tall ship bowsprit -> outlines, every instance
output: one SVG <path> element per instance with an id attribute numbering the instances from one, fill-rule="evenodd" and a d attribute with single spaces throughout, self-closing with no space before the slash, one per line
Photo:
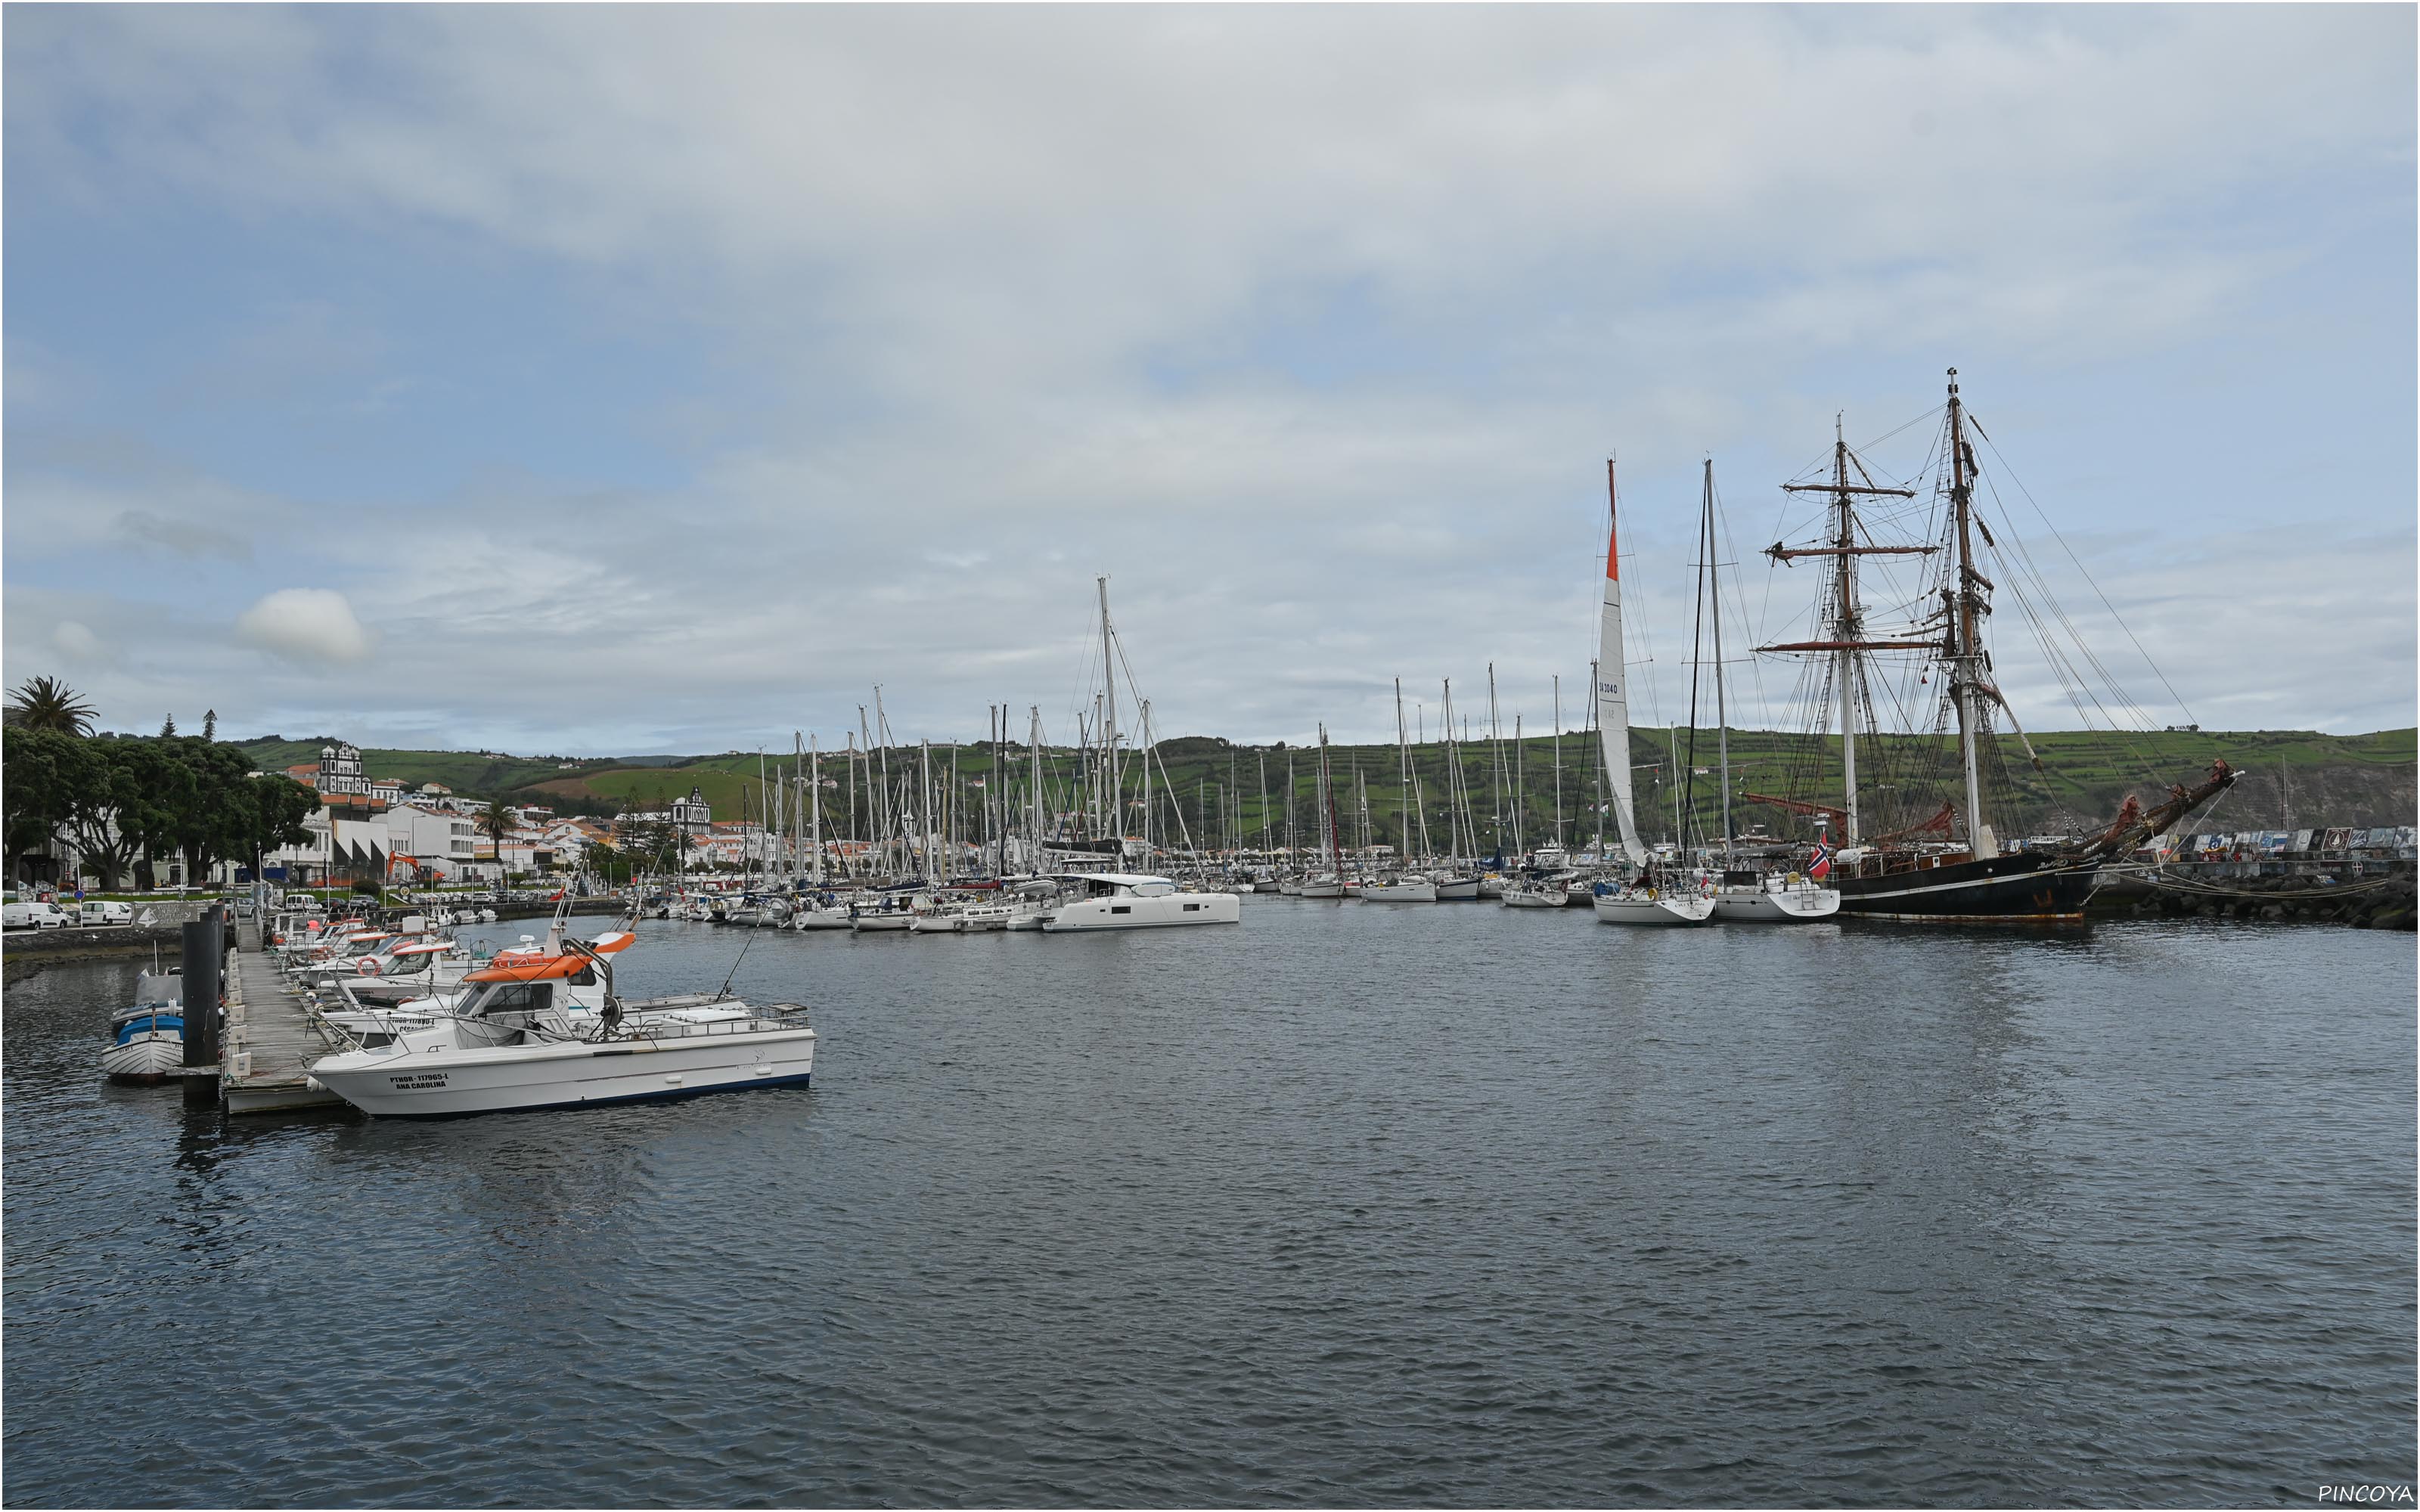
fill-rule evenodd
<path id="1" fill-rule="evenodd" d="M 2000 584 L 2031 622 L 2051 669 L 2078 708 L 2105 714 L 2114 732 L 2150 724 L 2080 640 L 2002 512 L 1987 524 L 1975 495 L 1980 473 L 1973 438 L 1989 439 L 1962 403 L 1954 368 L 1922 490 L 1882 478 L 1837 432 L 1827 478 L 1784 484 L 1787 493 L 1823 497 L 1824 509 L 1813 541 L 1766 548 L 1775 563 L 1821 562 L 1821 584 L 1808 638 L 1760 646 L 1758 652 L 1806 656 L 1797 694 L 1810 736 L 1792 767 L 1789 795 L 1740 795 L 1819 821 L 1838 849 L 1832 872 L 1844 914 L 1918 922 L 2049 923 L 2080 921 L 2103 865 L 2166 831 L 2226 789 L 2238 776 L 2220 759 L 2197 782 L 2175 784 L 2152 806 L 2130 795 L 2113 819 L 2082 837 L 2009 844 L 1990 817 L 2013 811 L 2015 779 L 1995 732 L 2005 723 L 2036 770 L 2042 766 L 1998 685 L 1983 631 Z M 1898 739 L 1883 740 L 1885 709 L 1895 712 Z M 2086 668 L 2107 685 L 2105 691 L 2086 685 Z"/>

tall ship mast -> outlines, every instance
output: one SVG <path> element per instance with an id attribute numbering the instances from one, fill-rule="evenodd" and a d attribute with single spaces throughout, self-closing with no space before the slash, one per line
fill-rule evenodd
<path id="1" fill-rule="evenodd" d="M 1969 433 L 1978 434 L 1951 369 L 1930 494 L 1880 478 L 1837 431 L 1828 480 L 1783 484 L 1784 491 L 1825 498 L 1821 533 L 1807 545 L 1776 543 L 1764 553 L 1782 567 L 1806 559 L 1823 563 L 1813 638 L 1760 646 L 1758 652 L 1812 657 L 1803 687 L 1817 733 L 1837 718 L 1838 769 L 1826 774 L 1818 759 L 1800 764 L 1793 795 L 1740 795 L 1819 821 L 1838 848 L 1832 875 L 1844 914 L 1914 921 L 2050 923 L 2080 921 L 2103 864 L 2172 827 L 2233 783 L 2237 775 L 2220 759 L 2198 783 L 2171 785 L 2164 801 L 2148 808 L 2131 795 L 2112 821 L 2093 833 L 2046 845 L 2009 848 L 1993 825 L 1992 779 L 2005 765 L 1994 731 L 2003 720 L 2040 767 L 1996 681 L 1983 632 L 1998 585 L 1983 571 L 1977 543 L 1993 553 L 1993 571 L 2024 579 L 2017 599 L 2029 616 L 2049 593 L 2020 549 L 2004 553 L 1977 506 L 1978 460 Z M 1872 757 L 1905 760 L 1921 740 L 1882 741 L 1877 711 L 1885 705 L 1929 720 L 1935 735 L 1956 728 L 1954 773 L 1924 772 L 1918 764 L 1876 772 Z M 1891 582 L 1893 625 L 1866 603 L 1862 562 L 1885 574 L 1891 558 L 1922 564 L 1921 585 Z M 1911 810 L 1911 801 L 1940 803 L 1929 815 Z M 1886 794 L 1893 807 L 1883 812 L 1872 800 Z M 1861 779 L 1861 738 L 1870 759 Z"/>

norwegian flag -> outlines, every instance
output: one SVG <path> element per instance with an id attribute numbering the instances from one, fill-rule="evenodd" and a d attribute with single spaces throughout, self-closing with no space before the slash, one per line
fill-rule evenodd
<path id="1" fill-rule="evenodd" d="M 1834 852 L 1827 836 L 1819 836 L 1818 846 L 1806 870 L 1810 878 L 1818 881 L 1824 879 L 1831 870 Z"/>

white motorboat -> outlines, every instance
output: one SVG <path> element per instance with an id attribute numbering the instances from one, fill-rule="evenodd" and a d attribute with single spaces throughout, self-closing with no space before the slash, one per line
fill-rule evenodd
<path id="1" fill-rule="evenodd" d="M 1653 927 L 1674 927 L 1708 924 L 1714 918 L 1714 897 L 1702 892 L 1675 893 L 1652 887 L 1634 887 L 1597 892 L 1592 901 L 1598 922 Z"/>
<path id="2" fill-rule="evenodd" d="M 1502 906 L 1523 908 L 1560 908 L 1566 906 L 1568 900 L 1561 883 L 1525 883 L 1508 885 L 1500 900 Z"/>
<path id="3" fill-rule="evenodd" d="M 849 930 L 853 923 L 850 910 L 843 905 L 818 905 L 800 906 L 792 916 L 787 926 L 796 931 Z"/>
<path id="4" fill-rule="evenodd" d="M 309 1067 L 311 1083 L 378 1117 L 442 1118 L 482 1113 L 599 1105 L 809 1083 L 816 1035 L 798 1004 L 757 1009 L 725 994 L 701 994 L 631 1003 L 613 995 L 610 953 L 566 940 L 567 953 L 496 965 L 473 974 L 462 1000 L 424 1025 L 391 1020 L 392 1033 L 369 1036 Z M 559 987 L 582 973 L 602 976 L 605 1006 L 594 1015 L 567 1013 Z"/>
<path id="5" fill-rule="evenodd" d="M 442 980 L 431 982 L 390 977 L 364 977 L 323 980 L 315 996 L 320 1019 L 333 1028 L 354 1037 L 391 1037 L 408 1027 L 423 1027 L 453 1011 L 473 988 L 477 974 L 494 969 L 531 964 L 570 952 L 558 918 L 544 943 L 524 934 L 518 946 L 504 948 Z M 604 986 L 593 971 L 576 971 L 559 980 L 559 1007 L 575 1019 L 601 1012 L 605 999 Z M 596 955 L 610 956 L 628 949 L 636 939 L 628 931 L 619 931 L 605 933 L 582 947 Z"/>
<path id="6" fill-rule="evenodd" d="M 1436 884 L 1425 878 L 1404 877 L 1387 881 L 1372 881 L 1362 884 L 1358 895 L 1364 902 L 1382 903 L 1435 903 L 1439 900 Z"/>
<path id="7" fill-rule="evenodd" d="M 1439 873 L 1435 880 L 1437 902 L 1476 901 L 1480 898 L 1480 878 L 1473 874 Z"/>
<path id="8" fill-rule="evenodd" d="M 158 1085 L 181 1065 L 183 1017 L 180 975 L 139 973 L 134 1004 L 113 1014 L 110 1026 L 112 1041 L 101 1054 L 101 1067 L 110 1081 L 137 1085 Z"/>
<path id="9" fill-rule="evenodd" d="M 363 960 L 384 953 L 406 938 L 396 932 L 376 929 L 359 928 L 338 933 L 334 931 L 325 932 L 318 943 L 288 950 L 280 961 L 281 968 L 290 976 L 354 975 Z"/>
<path id="10" fill-rule="evenodd" d="M 1333 874 L 1324 873 L 1304 878 L 1299 887 L 1299 896 L 1309 899 L 1337 899 L 1345 895 L 1345 887 L 1342 879 Z"/>
<path id="11" fill-rule="evenodd" d="M 911 933 L 961 933 L 1002 931 L 1007 928 L 1013 911 L 1008 904 L 997 903 L 970 903 L 949 905 L 914 916 L 909 925 Z"/>
<path id="12" fill-rule="evenodd" d="M 1729 877 L 1714 896 L 1714 917 L 1729 922 L 1771 923 L 1816 922 L 1837 918 L 1840 910 L 1841 893 L 1800 873 L 1757 875 Z"/>
<path id="13" fill-rule="evenodd" d="M 1173 881 L 1164 876 L 1123 873 L 1071 873 L 1059 878 L 1066 894 L 1041 920 L 1041 930 L 1050 933 L 1240 922 L 1240 902 L 1233 892 L 1181 892 Z"/>
<path id="14" fill-rule="evenodd" d="M 454 940 L 433 935 L 394 937 L 376 950 L 303 975 L 314 978 L 352 976 L 413 980 L 434 985 L 453 985 L 474 964 L 472 950 Z"/>

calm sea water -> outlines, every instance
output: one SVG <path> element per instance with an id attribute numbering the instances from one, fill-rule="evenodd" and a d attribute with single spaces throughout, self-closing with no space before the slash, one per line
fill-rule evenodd
<path id="1" fill-rule="evenodd" d="M 8 1504 L 2304 1504 L 2322 1482 L 2414 1479 L 2414 950 L 2411 937 L 2315 929 L 2114 923 L 2062 939 L 1838 928 L 1620 931 L 1582 914 L 1250 899 L 1242 927 L 1116 936 L 759 936 L 737 985 L 818 1005 L 815 1086 L 657 1105 L 430 1124 L 187 1115 L 175 1093 L 104 1088 L 93 1057 L 132 966 L 55 968 L 7 991 L 5 1480 Z M 743 937 L 707 925 L 646 923 L 624 986 L 666 991 L 721 981 Z"/>

